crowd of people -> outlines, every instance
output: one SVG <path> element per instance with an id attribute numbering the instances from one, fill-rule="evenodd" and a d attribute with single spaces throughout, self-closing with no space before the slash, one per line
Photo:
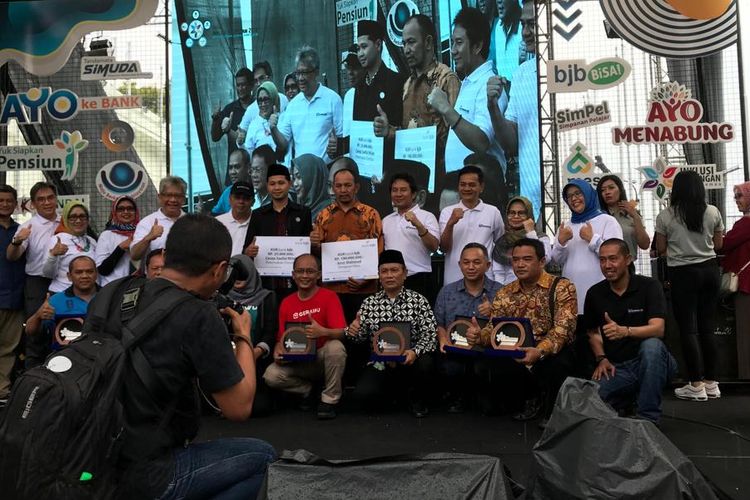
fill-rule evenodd
<path id="1" fill-rule="evenodd" d="M 511 98 L 504 116 L 497 102 L 505 87 L 486 61 L 491 30 L 477 9 L 465 8 L 455 18 L 452 48 L 457 74 L 434 59 L 434 23 L 419 13 L 404 25 L 404 53 L 413 73 L 404 81 L 382 63 L 383 28 L 373 21 L 360 21 L 358 43 L 345 59 L 355 91 L 343 100 L 319 82 L 319 57 L 312 47 L 299 50 L 296 71 L 284 77 L 282 93 L 274 86 L 271 66 L 261 62 L 234 75 L 239 100 L 213 113 L 212 139 L 228 138 L 228 185 L 212 209 L 212 216 L 185 214 L 187 184 L 180 177 L 166 176 L 158 184 L 159 210 L 141 215 L 136 198 L 116 198 L 102 233 L 92 231 L 90 209 L 80 202 L 68 202 L 59 213 L 56 185 L 39 181 L 29 192 L 36 214 L 21 226 L 12 219 L 18 196 L 14 187 L 0 184 L 0 402 L 6 402 L 18 357 L 28 369 L 43 363 L 47 355 L 75 339 L 57 328 L 61 319 L 83 318 L 99 287 L 135 273 L 164 286 L 178 285 L 206 303 L 226 278 L 230 261 L 245 271 L 227 295 L 248 313 L 221 309 L 231 319 L 237 363 L 231 363 L 227 327 L 209 306 L 182 307 L 163 338 L 144 348 L 168 375 L 194 373 L 228 419 L 274 412 L 279 391 L 289 392 L 321 419 L 336 418 L 342 398 L 351 397 L 352 407 L 374 412 L 404 405 L 420 419 L 441 401 L 454 414 L 473 404 L 487 414 L 508 413 L 518 420 L 539 419 L 543 426 L 566 376 L 596 379 L 601 397 L 619 411 L 659 424 L 663 390 L 678 368 L 663 340 L 668 311 L 662 282 L 635 273 L 633 260 L 652 243 L 635 203 L 628 200 L 621 179 L 610 174 L 595 186 L 572 179 L 560 193 L 571 214 L 550 238 L 538 222 L 539 202 L 526 196 L 498 197 L 494 184 L 506 157 L 529 146 L 522 124 L 513 120 L 525 110 Z M 748 325 L 750 306 L 750 182 L 734 187 L 736 205 L 745 214 L 726 235 L 719 209 L 705 203 L 705 189 L 697 173 L 684 171 L 675 176 L 669 206 L 656 217 L 655 249 L 667 259 L 672 305 L 680 332 L 689 383 L 675 390 L 676 397 L 697 402 L 720 397 L 712 319 L 719 292 L 718 252 L 724 252 L 724 270 L 738 274 L 737 323 Z M 324 243 L 364 239 L 378 241 L 378 278 L 322 283 L 321 248 Z M 383 179 L 361 177 L 357 163 L 347 156 L 347 120 L 372 120 L 374 133 L 386 139 Z M 295 257 L 291 277 L 261 277 L 253 262 L 260 250 L 259 236 L 309 237 L 311 251 Z M 417 162 L 392 159 L 395 130 L 428 124 L 438 125 L 438 168 L 433 172 Z M 472 356 L 458 350 L 452 326 L 461 318 L 471 323 L 465 332 L 466 351 L 497 348 L 497 319 L 522 318 L 532 339 L 509 356 Z M 370 359 L 372 340 L 382 323 L 408 323 L 411 337 L 400 362 Z M 313 361 L 287 361 L 281 339 L 288 323 L 303 323 L 307 338 L 317 344 Z M 237 444 L 258 454 L 251 462 L 256 469 L 274 458 L 273 450 L 258 441 Z M 426 203 L 430 176 L 450 193 L 439 206 Z M 166 467 L 150 475 L 153 497 L 167 487 Z M 375 191 L 388 193 L 386 209 L 367 202 Z M 523 34 L 534 29 L 524 1 Z M 258 476 L 235 479 L 257 489 Z M 434 273 L 437 253 L 444 257 L 442 272 Z M 742 331 L 740 349 L 750 350 L 747 332 Z M 169 354 L 172 343 L 180 346 L 184 355 Z M 190 453 L 181 450 L 178 461 L 190 462 Z M 548 263 L 562 270 L 560 277 L 550 273 Z M 129 418 L 148 420 L 139 410 Z M 182 340 L 180 328 L 194 333 Z"/>

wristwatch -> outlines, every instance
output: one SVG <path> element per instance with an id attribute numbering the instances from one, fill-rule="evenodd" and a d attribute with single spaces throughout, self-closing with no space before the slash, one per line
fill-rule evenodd
<path id="1" fill-rule="evenodd" d="M 15 236 L 14 236 L 11 241 L 11 245 L 16 246 L 20 246 L 23 242 L 24 241 L 17 240 Z"/>
<path id="2" fill-rule="evenodd" d="M 595 359 L 598 365 L 602 360 L 607 359 L 607 356 L 605 355 L 597 355 Z"/>

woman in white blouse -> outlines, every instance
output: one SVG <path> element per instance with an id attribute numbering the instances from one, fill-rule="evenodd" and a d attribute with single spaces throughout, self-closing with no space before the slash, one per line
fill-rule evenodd
<path id="1" fill-rule="evenodd" d="M 53 293 L 62 292 L 71 285 L 68 275 L 68 266 L 75 257 L 85 255 L 95 259 L 96 245 L 97 243 L 89 226 L 89 211 L 85 205 L 77 201 L 72 201 L 67 203 L 63 209 L 60 224 L 50 239 L 47 247 L 48 255 L 43 267 L 43 276 L 53 279 L 48 290 Z"/>
<path id="2" fill-rule="evenodd" d="M 139 219 L 139 212 L 134 199 L 127 196 L 123 196 L 116 199 L 113 203 L 110 218 L 98 240 L 96 250 L 96 261 L 100 284 L 103 286 L 112 281 L 131 274 L 133 270 L 129 251 L 135 229 Z"/>
<path id="3" fill-rule="evenodd" d="M 271 124 L 268 123 L 272 115 L 280 113 L 280 100 L 277 88 L 272 82 L 266 81 L 257 88 L 256 101 L 258 105 L 259 113 L 250 123 L 246 131 L 239 130 L 237 142 L 239 147 L 242 147 L 252 153 L 257 147 L 265 144 L 270 146 L 275 152 L 276 146 L 271 134 Z"/>

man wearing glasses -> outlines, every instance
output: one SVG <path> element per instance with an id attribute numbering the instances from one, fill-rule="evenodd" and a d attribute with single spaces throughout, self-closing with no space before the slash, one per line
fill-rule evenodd
<path id="1" fill-rule="evenodd" d="M 343 105 L 339 94 L 319 83 L 320 59 L 316 50 L 308 46 L 303 46 L 296 55 L 296 72 L 300 93 L 289 104 L 286 110 L 280 117 L 274 113 L 269 120 L 272 135 L 277 147 L 277 156 L 282 157 L 294 143 L 294 157 L 309 153 L 322 158 L 328 163 L 331 159 L 327 153 L 329 139 L 340 138 L 343 133 Z"/>
<path id="2" fill-rule="evenodd" d="M 185 214 L 182 209 L 186 199 L 187 183 L 179 176 L 167 176 L 160 181 L 158 195 L 160 207 L 157 211 L 143 218 L 136 227 L 130 248 L 131 260 L 139 260 L 154 250 L 165 248 L 167 237 L 174 222 Z"/>
<path id="3" fill-rule="evenodd" d="M 314 381 L 324 378 L 324 386 L 317 409 L 317 418 L 322 419 L 331 419 L 336 417 L 336 408 L 342 394 L 342 378 L 346 362 L 347 353 L 342 341 L 346 324 L 342 306 L 336 293 L 319 286 L 318 282 L 321 277 L 321 269 L 319 260 L 311 254 L 303 254 L 296 258 L 293 265 L 293 278 L 297 288 L 297 292 L 284 298 L 279 308 L 279 330 L 274 351 L 274 363 L 267 368 L 263 377 L 268 386 L 302 396 L 303 402 L 308 403 L 314 397 L 312 393 Z M 316 360 L 311 362 L 297 362 L 289 364 L 282 359 L 283 345 L 281 339 L 287 323 L 309 323 L 305 327 L 308 339 L 316 339 Z"/>

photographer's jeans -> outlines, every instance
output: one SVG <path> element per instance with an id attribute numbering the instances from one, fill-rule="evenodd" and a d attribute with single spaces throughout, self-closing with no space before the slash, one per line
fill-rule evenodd
<path id="1" fill-rule="evenodd" d="M 174 460 L 175 468 L 174 477 L 160 499 L 195 498 L 236 499 L 254 499 L 258 495 L 269 464 L 277 459 L 275 449 L 264 441 L 251 438 L 227 438 L 193 444 L 174 452 Z"/>

